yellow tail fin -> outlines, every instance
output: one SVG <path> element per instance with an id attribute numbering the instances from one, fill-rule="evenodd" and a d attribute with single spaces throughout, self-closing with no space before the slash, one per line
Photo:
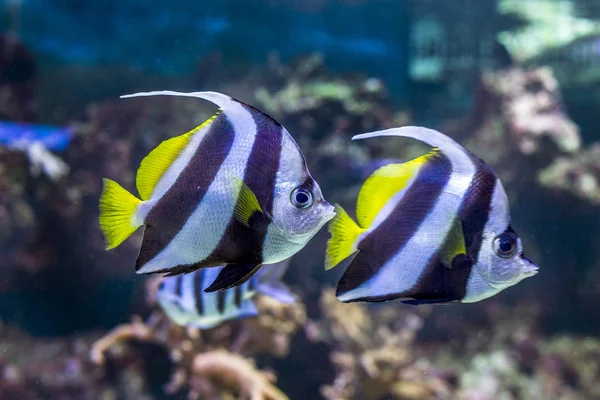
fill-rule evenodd
<path id="1" fill-rule="evenodd" d="M 104 178 L 103 181 L 103 191 L 100 200 L 100 213 L 99 222 L 106 240 L 106 249 L 109 250 L 118 246 L 134 232 L 142 223 L 134 220 L 134 215 L 137 208 L 141 201 L 114 181 Z"/>
<path id="2" fill-rule="evenodd" d="M 356 224 L 340 205 L 335 206 L 336 215 L 329 225 L 329 231 L 332 235 L 327 244 L 325 265 L 325 269 L 329 270 L 357 251 L 357 240 L 360 234 L 365 231 Z"/>

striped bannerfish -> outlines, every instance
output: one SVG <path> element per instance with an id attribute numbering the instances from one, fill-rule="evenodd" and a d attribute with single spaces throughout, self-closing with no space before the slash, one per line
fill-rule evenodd
<path id="1" fill-rule="evenodd" d="M 212 293 L 205 293 L 204 289 L 216 278 L 222 267 L 200 269 L 188 274 L 181 274 L 176 276 L 163 278 L 157 294 L 158 302 L 165 313 L 177 324 L 202 329 L 209 329 L 229 320 L 255 316 L 258 312 L 252 299 L 256 293 L 264 294 L 286 304 L 291 303 L 295 301 L 293 293 L 280 281 L 289 264 L 289 259 L 276 264 L 266 265 L 256 274 L 242 285 Z"/>
<path id="2" fill-rule="evenodd" d="M 502 184 L 491 167 L 450 138 L 434 130 L 417 127 L 403 127 L 354 136 L 353 140 L 381 136 L 397 136 L 415 138 L 435 148 L 430 153 L 403 164 L 390 164 L 374 172 L 364 184 L 357 199 L 357 225 L 340 206 L 336 206 L 337 215 L 330 224 L 331 237 L 328 243 L 326 258 L 326 269 L 332 268 L 351 255 L 356 253 L 338 284 L 336 297 L 343 302 L 365 301 L 372 302 L 400 299 L 409 304 L 461 302 L 475 302 L 488 298 L 528 277 L 537 273 L 538 267 L 523 254 L 521 240 L 511 226 L 508 199 Z"/>
<path id="3" fill-rule="evenodd" d="M 166 273 L 173 275 L 190 272 L 200 268 L 225 266 L 207 291 L 214 291 L 240 285 L 251 277 L 263 263 L 272 264 L 290 257 L 302 248 L 335 213 L 332 206 L 324 200 L 319 186 L 309 173 L 301 150 L 286 129 L 268 115 L 255 108 L 223 94 L 212 92 L 183 93 L 168 91 L 159 91 L 122 96 L 127 97 L 162 95 L 185 96 L 209 100 L 221 108 L 216 115 L 188 133 L 164 141 L 144 158 L 137 172 L 136 184 L 141 200 L 135 197 L 113 181 L 104 178 L 104 187 L 100 202 L 100 225 L 105 235 L 108 250 L 116 247 L 141 226 L 145 226 L 143 241 L 136 263 L 136 273 Z"/>

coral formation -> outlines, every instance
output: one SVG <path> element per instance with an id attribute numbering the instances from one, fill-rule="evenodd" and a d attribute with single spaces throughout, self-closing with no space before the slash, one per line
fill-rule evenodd
<path id="1" fill-rule="evenodd" d="M 414 350 L 416 335 L 421 328 L 423 312 L 419 310 L 399 314 L 397 305 L 386 306 L 376 310 L 361 304 L 343 304 L 336 299 L 333 290 L 327 289 L 321 297 L 321 309 L 324 315 L 322 320 L 315 329 L 311 339 L 325 341 L 333 348 L 329 358 L 338 371 L 334 382 L 321 388 L 322 396 L 330 400 L 358 399 L 373 400 L 382 398 L 420 400 L 447 397 L 451 392 L 445 379 L 438 375 L 433 365 L 425 359 L 419 359 Z"/>
<path id="2" fill-rule="evenodd" d="M 90 357 L 96 364 L 103 365 L 108 372 L 113 364 L 137 365 L 146 371 L 151 368 L 152 355 L 139 351 L 139 345 L 158 347 L 152 352 L 165 354 L 172 371 L 169 382 L 164 385 L 163 390 L 172 395 L 185 391 L 190 399 L 218 399 L 226 395 L 255 400 L 282 400 L 288 397 L 273 384 L 274 375 L 257 369 L 253 362 L 245 357 L 260 354 L 270 354 L 276 357 L 285 357 L 290 351 L 290 338 L 302 325 L 307 317 L 301 302 L 287 305 L 258 294 L 257 306 L 260 311 L 259 317 L 236 321 L 232 321 L 206 331 L 178 326 L 171 321 L 159 310 L 153 312 L 146 323 L 136 317 L 131 323 L 118 326 L 105 336 L 94 343 L 90 351 Z M 155 306 L 156 282 L 149 280 L 147 301 Z"/>
<path id="3" fill-rule="evenodd" d="M 526 25 L 514 30 L 502 32 L 498 35 L 499 40 L 507 47 L 512 57 L 521 62 L 530 60 L 551 49 L 562 46 L 582 37 L 600 33 L 600 22 L 595 19 L 581 16 L 581 9 L 585 10 L 585 5 L 579 7 L 576 0 L 537 0 L 534 8 L 530 4 L 517 0 L 501 0 L 498 4 L 498 11 L 502 14 L 511 14 L 520 18 Z"/>
<path id="4" fill-rule="evenodd" d="M 593 205 L 600 205 L 600 143 L 596 143 L 588 148 L 571 156 L 564 156 L 558 157 L 546 168 L 540 171 L 538 175 L 538 180 L 543 186 L 560 191 L 565 191 Z"/>

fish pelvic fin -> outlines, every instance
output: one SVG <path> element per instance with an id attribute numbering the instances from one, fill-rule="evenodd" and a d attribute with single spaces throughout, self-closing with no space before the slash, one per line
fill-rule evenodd
<path id="1" fill-rule="evenodd" d="M 329 225 L 329 230 L 331 237 L 327 244 L 325 264 L 325 269 L 330 270 L 357 251 L 357 243 L 359 235 L 366 230 L 361 228 L 346 212 L 340 205 L 336 204 L 335 209 L 336 215 Z"/>
<path id="2" fill-rule="evenodd" d="M 218 275 L 214 282 L 203 291 L 209 293 L 230 288 L 241 285 L 251 278 L 258 270 L 262 264 L 256 263 L 248 263 L 246 264 L 230 264 L 224 267 Z"/>
<path id="3" fill-rule="evenodd" d="M 136 218 L 136 213 L 138 206 L 143 202 L 137 198 L 122 187 L 116 182 L 105 177 L 103 180 L 103 190 L 100 199 L 99 212 L 100 210 L 99 223 L 105 237 L 107 251 L 118 246 L 144 223 Z"/>
<path id="4" fill-rule="evenodd" d="M 256 196 L 248 186 L 240 179 L 239 183 L 241 187 L 239 193 L 235 209 L 234 210 L 234 214 L 237 220 L 244 225 L 250 227 L 250 220 L 255 213 L 259 213 L 264 214 L 258 201 Z"/>
<path id="5" fill-rule="evenodd" d="M 142 200 L 148 200 L 161 177 L 181 153 L 188 144 L 191 138 L 194 134 L 207 126 L 217 117 L 218 113 L 199 126 L 188 132 L 182 135 L 165 140 L 149 153 L 142 161 L 136 175 L 136 184 L 138 192 Z"/>
<path id="6" fill-rule="evenodd" d="M 445 239 L 438 252 L 438 257 L 442 264 L 447 268 L 453 269 L 454 267 L 453 262 L 458 255 L 466 256 L 467 254 L 462 226 L 460 219 L 457 216 L 454 220 L 451 228 L 447 234 Z"/>

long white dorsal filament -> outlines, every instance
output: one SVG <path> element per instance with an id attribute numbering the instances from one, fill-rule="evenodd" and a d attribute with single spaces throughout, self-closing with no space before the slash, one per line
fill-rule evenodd
<path id="1" fill-rule="evenodd" d="M 233 99 L 226 95 L 221 93 L 209 91 L 201 92 L 181 92 L 166 90 L 162 91 L 158 91 L 142 92 L 131 94 L 123 95 L 119 98 L 128 98 L 150 96 L 158 96 L 162 95 L 171 96 L 188 97 L 199 98 L 207 100 L 215 104 L 221 108 L 221 109 L 225 109 L 226 105 L 230 103 Z"/>

